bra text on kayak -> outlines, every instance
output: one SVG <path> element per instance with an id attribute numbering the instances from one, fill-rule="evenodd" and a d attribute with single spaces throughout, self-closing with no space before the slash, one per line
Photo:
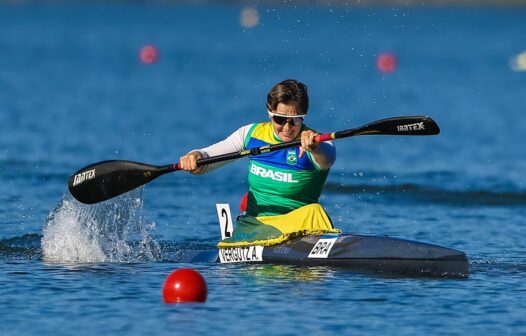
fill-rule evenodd
<path id="1" fill-rule="evenodd" d="M 406 125 L 401 125 L 397 126 L 397 130 L 400 132 L 405 132 L 419 130 L 425 130 L 424 123 L 422 122 L 417 122 L 419 123 L 415 123 Z"/>
<path id="2" fill-rule="evenodd" d="M 95 169 L 93 169 L 75 175 L 73 183 L 73 186 L 75 186 L 84 182 L 91 179 L 95 178 Z"/>
<path id="3" fill-rule="evenodd" d="M 337 239 L 337 237 L 333 237 L 335 238 L 320 238 L 316 243 L 310 252 L 308 256 L 308 258 L 326 258 L 330 255 L 329 254 Z"/>

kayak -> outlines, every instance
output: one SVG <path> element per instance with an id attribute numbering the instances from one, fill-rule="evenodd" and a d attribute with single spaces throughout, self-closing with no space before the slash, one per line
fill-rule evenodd
<path id="1" fill-rule="evenodd" d="M 311 235 L 292 239 L 283 243 L 272 246 L 254 246 L 221 248 L 213 250 L 197 250 L 183 251 L 172 257 L 172 261 L 183 263 L 235 263 L 258 264 L 283 264 L 305 266 L 320 266 L 343 267 L 353 270 L 389 275 L 460 278 L 465 278 L 469 277 L 468 258 L 464 252 L 432 244 L 384 236 L 378 236 L 355 234 L 328 234 L 324 235 Z"/>
<path id="2" fill-rule="evenodd" d="M 313 266 L 342 266 L 354 269 L 387 273 L 458 277 L 464 278 L 469 276 L 467 257 L 463 252 L 435 245 L 413 241 L 379 236 L 370 236 L 354 234 L 333 234 L 329 235 L 311 235 L 295 238 L 273 246 L 256 246 L 221 248 L 217 250 L 198 251 L 194 250 L 175 254 L 173 261 L 189 263 L 199 262 L 287 264 Z M 68 183 L 68 189 L 77 200 L 86 204 L 95 204 L 123 194 L 147 183 L 165 174 L 181 170 L 180 163 L 158 166 L 121 160 L 110 160 L 88 165 L 70 176 Z M 320 142 L 361 135 L 439 135 L 440 129 L 434 120 L 425 116 L 410 116 L 383 119 L 352 129 L 318 135 L 315 141 Z M 200 159 L 196 162 L 199 166 L 233 160 L 301 146 L 301 140 L 296 140 Z M 223 240 L 232 236 L 233 222 L 228 203 L 216 205 Z"/>

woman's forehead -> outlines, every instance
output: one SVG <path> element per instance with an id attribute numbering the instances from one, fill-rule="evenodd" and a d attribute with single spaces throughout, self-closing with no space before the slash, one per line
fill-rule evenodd
<path id="1" fill-rule="evenodd" d="M 279 103 L 276 108 L 277 109 L 273 112 L 280 114 L 285 115 L 301 115 L 302 111 L 294 104 L 289 104 Z"/>

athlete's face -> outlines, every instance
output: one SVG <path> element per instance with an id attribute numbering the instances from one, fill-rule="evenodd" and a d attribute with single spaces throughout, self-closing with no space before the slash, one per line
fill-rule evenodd
<path id="1" fill-rule="evenodd" d="M 269 111 L 272 113 L 269 114 L 274 129 L 274 133 L 284 142 L 288 142 L 293 140 L 299 135 L 303 119 L 304 118 L 295 118 L 293 117 L 302 115 L 302 111 L 294 105 L 288 105 L 281 103 L 279 103 L 274 111 Z M 290 116 L 290 118 L 282 117 L 283 116 Z"/>

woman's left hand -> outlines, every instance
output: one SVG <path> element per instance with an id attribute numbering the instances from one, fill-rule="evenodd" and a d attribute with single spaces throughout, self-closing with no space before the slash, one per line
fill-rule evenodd
<path id="1" fill-rule="evenodd" d="M 312 152 L 314 150 L 318 147 L 319 143 L 314 141 L 314 138 L 320 134 L 311 130 L 306 130 L 308 131 L 303 131 L 301 134 L 301 145 L 299 155 L 299 157 L 302 157 L 306 151 Z"/>

